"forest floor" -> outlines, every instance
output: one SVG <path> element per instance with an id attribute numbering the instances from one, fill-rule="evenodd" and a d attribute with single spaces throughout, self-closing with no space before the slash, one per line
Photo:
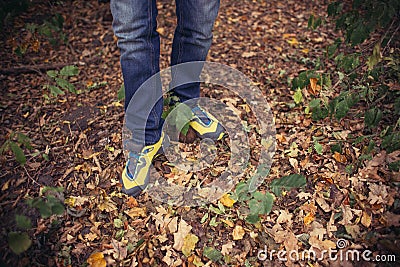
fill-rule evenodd
<path id="1" fill-rule="evenodd" d="M 321 255 L 322 251 L 336 250 L 338 255 L 356 251 L 371 258 L 381 255 L 386 256 L 385 266 L 398 265 L 400 260 L 400 232 L 399 173 L 388 169 L 388 164 L 399 159 L 399 152 L 388 153 L 378 147 L 370 152 L 370 160 L 359 160 L 369 143 L 351 141 L 368 133 L 364 127 L 363 118 L 351 114 L 340 120 L 327 118 L 316 123 L 304 111 L 304 106 L 294 104 L 290 81 L 301 71 L 310 68 L 318 58 L 324 57 L 324 46 L 339 37 L 331 26 L 323 25 L 314 31 L 307 29 L 309 15 L 326 16 L 327 1 L 222 1 L 219 15 L 214 30 L 214 40 L 207 60 L 230 66 L 245 74 L 260 88 L 273 113 L 276 131 L 276 150 L 269 175 L 258 189 L 261 193 L 269 192 L 268 184 L 273 180 L 293 174 L 306 178 L 307 183 L 302 188 L 284 191 L 282 195 L 276 196 L 271 213 L 260 216 L 260 222 L 250 223 L 245 220 L 252 203 L 236 200 L 234 192 L 216 203 L 193 207 L 178 207 L 159 202 L 146 192 L 135 199 L 122 194 L 119 180 L 125 161 L 122 149 L 123 102 L 118 96 L 122 81 L 118 51 L 112 29 L 112 17 L 108 5 L 92 1 L 60 1 L 53 5 L 43 1 L 34 1 L 28 11 L 17 16 L 1 35 L 1 125 L 0 145 L 22 134 L 31 140 L 21 146 L 27 159 L 24 165 L 17 163 L 11 148 L 1 153 L 0 196 L 0 266 L 134 266 L 374 266 L 374 262 Z M 168 67 L 175 22 L 174 0 L 157 2 L 159 10 L 158 25 L 161 40 L 161 69 Z M 249 140 L 258 141 L 248 105 L 225 90 L 213 90 L 212 86 L 203 85 L 202 96 L 226 101 L 248 119 Z M 76 65 L 80 73 L 67 79 L 79 91 L 51 97 L 47 85 L 54 85 L 54 80 L 45 73 L 49 70 L 58 70 L 67 65 Z M 51 44 L 51 38 L 39 33 L 31 34 L 26 25 L 41 25 L 58 13 L 65 19 L 61 29 L 51 29 L 59 44 Z M 10 232 L 27 233 L 32 243 L 27 250 L 17 255 L 9 248 Z M 165 170 L 167 179 L 180 180 L 208 176 L 204 172 L 193 175 L 173 170 L 169 167 Z M 288 253 L 301 253 L 312 248 L 320 259 L 302 260 L 290 259 Z M 279 260 L 277 255 L 262 257 L 265 249 L 286 251 L 286 261 Z M 45 200 L 34 208 L 27 204 L 27 199 Z M 332 152 L 331 145 L 342 143 L 342 153 Z M 253 171 L 258 159 L 252 155 L 248 172 Z M 24 219 L 16 219 L 16 215 L 23 215 L 31 221 L 24 231 Z M 65 208 L 60 216 L 56 209 L 60 200 Z M 217 165 L 215 172 L 208 170 L 216 177 L 222 170 Z M 30 241 L 22 239 L 17 247 L 26 246 Z M 348 165 L 357 166 L 356 170 L 349 173 Z M 227 137 L 218 148 L 225 147 L 228 142 Z M 66 43 L 58 39 L 63 33 L 66 37 Z M 366 109 L 360 102 L 358 110 Z M 390 255 L 395 255 L 396 261 L 390 260 Z M 216 156 L 220 159 L 230 160 L 223 156 Z M 307 98 L 307 89 L 302 96 Z"/>

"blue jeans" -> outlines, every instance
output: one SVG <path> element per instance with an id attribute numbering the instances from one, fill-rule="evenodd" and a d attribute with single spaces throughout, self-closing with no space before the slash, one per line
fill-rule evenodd
<path id="1" fill-rule="evenodd" d="M 144 90 L 138 90 L 141 85 L 152 76 L 159 72 L 160 38 L 156 30 L 157 26 L 156 18 L 158 13 L 155 0 L 111 0 L 111 9 L 113 17 L 113 28 L 118 40 L 118 45 L 121 55 L 120 59 L 125 89 L 125 100 L 126 126 L 132 133 L 133 141 L 143 143 L 147 145 L 156 143 L 161 135 L 162 121 L 161 117 L 163 105 L 161 82 L 157 79 Z M 219 0 L 176 0 L 177 25 L 174 35 L 171 58 L 171 65 L 195 61 L 205 61 L 212 41 L 212 30 L 219 8 Z M 181 102 L 194 98 L 198 98 L 200 94 L 200 83 L 191 83 L 174 88 L 172 93 L 180 98 Z M 134 103 L 129 104 L 134 95 Z M 144 130 L 140 125 L 146 125 Z M 156 104 L 150 107 L 149 103 Z M 174 81 L 170 84 L 173 88 Z"/>

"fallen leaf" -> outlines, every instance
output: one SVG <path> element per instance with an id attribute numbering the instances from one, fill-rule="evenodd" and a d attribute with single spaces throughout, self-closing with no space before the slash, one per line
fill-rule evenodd
<path id="1" fill-rule="evenodd" d="M 315 200 L 318 205 L 324 212 L 328 212 L 332 211 L 332 210 L 331 206 L 327 203 L 325 199 L 321 197 L 316 197 Z"/>
<path id="2" fill-rule="evenodd" d="M 232 207 L 235 202 L 230 196 L 229 194 L 224 194 L 220 199 L 219 201 L 225 206 L 228 207 Z"/>
<path id="3" fill-rule="evenodd" d="M 315 213 L 314 212 L 310 212 L 304 217 L 303 222 L 304 220 L 304 225 L 308 225 L 312 223 L 314 221 L 315 217 Z"/>
<path id="4" fill-rule="evenodd" d="M 126 205 L 130 208 L 138 207 L 139 206 L 137 201 L 134 197 L 130 196 L 126 204 L 128 204 Z"/>
<path id="5" fill-rule="evenodd" d="M 372 216 L 370 215 L 365 211 L 364 210 L 361 218 L 361 224 L 366 227 L 368 227 L 366 228 L 370 227 L 372 220 Z"/>
<path id="6" fill-rule="evenodd" d="M 347 160 L 346 156 L 343 155 L 336 151 L 335 150 L 333 157 L 337 162 L 342 163 L 346 163 L 347 161 Z"/>
<path id="7" fill-rule="evenodd" d="M 238 225 L 236 225 L 232 233 L 233 239 L 234 240 L 239 240 L 243 239 L 243 237 L 245 234 L 245 232 L 242 226 Z"/>
<path id="8" fill-rule="evenodd" d="M 115 204 L 111 199 L 107 197 L 108 198 L 103 199 L 103 200 L 98 206 L 100 211 L 104 211 L 109 212 L 116 210 L 117 210 L 117 208 Z"/>
<path id="9" fill-rule="evenodd" d="M 223 245 L 222 246 L 221 252 L 223 256 L 227 255 L 232 251 L 234 243 L 231 241 Z"/>
<path id="10" fill-rule="evenodd" d="M 105 261 L 103 253 L 99 252 L 97 252 L 92 254 L 91 254 L 89 258 L 87 259 L 87 263 L 88 263 L 90 267 L 106 267 L 106 259 Z"/>
<path id="11" fill-rule="evenodd" d="M 184 239 L 184 240 L 182 248 L 182 253 L 187 257 L 189 256 L 194 249 L 196 244 L 197 243 L 199 239 L 196 235 L 192 234 L 188 234 Z"/>
<path id="12" fill-rule="evenodd" d="M 311 236 L 309 240 L 309 243 L 311 246 L 320 250 L 324 250 L 328 251 L 336 248 L 336 243 L 330 240 L 320 240 L 315 236 Z"/>
<path id="13" fill-rule="evenodd" d="M 139 217 L 146 217 L 146 207 L 135 207 L 128 210 L 126 210 L 123 212 L 133 219 Z"/>
<path id="14" fill-rule="evenodd" d="M 311 197 L 313 196 L 309 193 L 304 192 L 300 192 L 296 197 L 297 197 L 301 200 L 304 199 L 306 200 L 310 198 Z"/>
<path id="15" fill-rule="evenodd" d="M 295 46 L 299 45 L 299 43 L 297 39 L 293 37 L 293 39 L 292 37 L 289 41 L 288 39 L 287 41 L 290 45 Z"/>
<path id="16" fill-rule="evenodd" d="M 257 55 L 257 53 L 255 52 L 243 52 L 241 56 L 244 58 L 249 58 Z"/>
<path id="17" fill-rule="evenodd" d="M 221 219 L 221 221 L 228 225 L 230 227 L 234 227 L 234 223 L 233 222 L 229 220 Z"/>
<path id="18" fill-rule="evenodd" d="M 178 230 L 175 234 L 174 232 L 174 243 L 173 248 L 181 252 L 185 237 L 188 235 L 192 228 L 191 226 L 186 223 L 182 218 L 179 223 Z"/>
<path id="19" fill-rule="evenodd" d="M 321 85 L 318 84 L 318 79 L 316 78 L 310 78 L 310 83 L 308 88 L 308 92 L 313 95 L 318 95 L 318 94 L 321 89 Z"/>
<path id="20" fill-rule="evenodd" d="M 280 214 L 277 219 L 277 223 L 281 224 L 282 223 L 286 223 L 289 228 L 292 224 L 292 218 L 293 214 L 291 214 L 286 210 L 280 210 Z"/>
<path id="21" fill-rule="evenodd" d="M 93 241 L 98 238 L 98 235 L 94 233 L 89 233 L 84 236 L 86 240 L 87 239 L 89 241 Z"/>

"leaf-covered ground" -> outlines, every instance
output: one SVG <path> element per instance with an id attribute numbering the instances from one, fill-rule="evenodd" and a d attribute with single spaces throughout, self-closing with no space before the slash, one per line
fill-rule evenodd
<path id="1" fill-rule="evenodd" d="M 117 93 L 122 83 L 118 52 L 111 26 L 112 19 L 108 4 L 99 4 L 95 1 L 63 1 L 52 4 L 35 0 L 29 10 L 7 25 L 1 39 L 1 144 L 18 139 L 18 132 L 29 137 L 32 148 L 26 143 L 21 145 L 26 157 L 26 165 L 18 164 L 10 147 L 1 156 L 2 172 L 0 176 L 0 212 L 1 216 L 0 261 L 3 266 L 83 266 L 179 266 L 272 266 L 291 265 L 334 266 L 375 265 L 364 260 L 339 261 L 320 254 L 323 250 L 336 249 L 344 255 L 347 251 L 371 251 L 370 258 L 380 255 L 395 255 L 398 261 L 382 263 L 395 266 L 400 259 L 399 228 L 400 224 L 399 173 L 388 169 L 388 164 L 399 160 L 400 152 L 388 153 L 377 146 L 372 149 L 367 147 L 368 142 L 355 143 L 356 138 L 367 134 L 362 118 L 354 111 L 340 121 L 328 118 L 317 122 L 305 114 L 303 104 L 295 105 L 290 82 L 300 71 L 308 69 L 317 58 L 324 55 L 323 47 L 337 38 L 331 26 L 322 26 L 316 31 L 307 30 L 307 20 L 311 14 L 325 16 L 326 1 L 223 1 L 214 31 L 214 41 L 208 60 L 236 68 L 251 78 L 263 92 L 272 109 L 275 119 L 277 147 L 271 171 L 259 191 L 265 193 L 271 180 L 298 173 L 307 179 L 307 185 L 299 189 L 286 191 L 276 198 L 270 214 L 261 216 L 260 222 L 252 225 L 245 220 L 251 205 L 245 201 L 233 201 L 234 195 L 222 199 L 217 203 L 194 208 L 174 207 L 155 201 L 146 193 L 135 200 L 120 193 L 118 178 L 125 160 L 121 148 L 123 107 Z M 161 43 L 161 69 L 168 66 L 175 20 L 173 1 L 158 1 Z M 79 74 L 68 79 L 78 91 L 46 99 L 52 79 L 45 74 L 48 69 L 61 69 L 65 64 L 79 67 Z M 250 141 L 257 141 L 252 117 L 242 100 L 224 90 L 216 90 L 205 85 L 201 94 L 223 100 L 241 112 L 247 120 Z M 62 215 L 57 215 L 56 205 L 44 219 L 43 211 L 29 206 L 26 199 L 41 199 L 48 187 L 63 187 L 63 192 L 52 192 L 46 203 L 61 200 L 66 206 Z M 32 34 L 26 28 L 27 23 L 41 25 L 58 12 L 65 20 L 62 32 L 53 31 L 57 44 L 43 34 Z M 279 260 L 277 255 L 265 258 L 258 252 L 263 249 L 302 252 L 312 248 L 317 254 L 318 260 Z M 32 241 L 31 248 L 17 256 L 9 247 L 10 232 L 26 232 Z M 166 178 L 183 183 L 192 176 L 163 166 Z M 22 230 L 23 222 L 16 223 L 16 214 L 27 216 L 33 224 Z M 60 33 L 64 33 L 69 42 L 60 41 Z M 17 240 L 17 248 L 26 245 L 26 241 Z M 251 165 L 257 165 L 257 156 L 250 159 Z M 197 147 L 186 146 L 188 155 Z M 211 173 L 217 176 L 221 169 L 216 167 Z M 341 144 L 341 150 L 330 149 L 336 144 Z M 303 89 L 303 97 L 307 99 L 309 91 Z M 218 158 L 222 160 L 230 159 L 222 153 Z M 205 179 L 208 174 L 200 173 L 196 176 Z M 338 239 L 345 243 L 341 250 L 339 246 Z M 366 109 L 360 104 L 358 110 Z M 355 166 L 350 172 L 349 165 Z"/>

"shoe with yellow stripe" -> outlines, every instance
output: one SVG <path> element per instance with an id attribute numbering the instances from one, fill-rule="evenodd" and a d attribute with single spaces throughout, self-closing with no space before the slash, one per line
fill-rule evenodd
<path id="1" fill-rule="evenodd" d="M 224 129 L 217 119 L 209 113 L 204 110 L 198 106 L 197 106 L 192 109 L 193 117 L 189 124 L 196 132 L 200 138 L 209 138 L 213 140 L 221 140 L 224 135 Z"/>
<path id="2" fill-rule="evenodd" d="M 152 161 L 156 156 L 161 147 L 164 137 L 163 132 L 160 140 L 156 143 L 152 145 L 145 146 L 137 152 L 130 151 L 126 164 L 122 173 L 121 180 L 122 186 L 122 192 L 128 195 L 136 197 L 146 188 L 149 182 L 149 172 Z"/>

